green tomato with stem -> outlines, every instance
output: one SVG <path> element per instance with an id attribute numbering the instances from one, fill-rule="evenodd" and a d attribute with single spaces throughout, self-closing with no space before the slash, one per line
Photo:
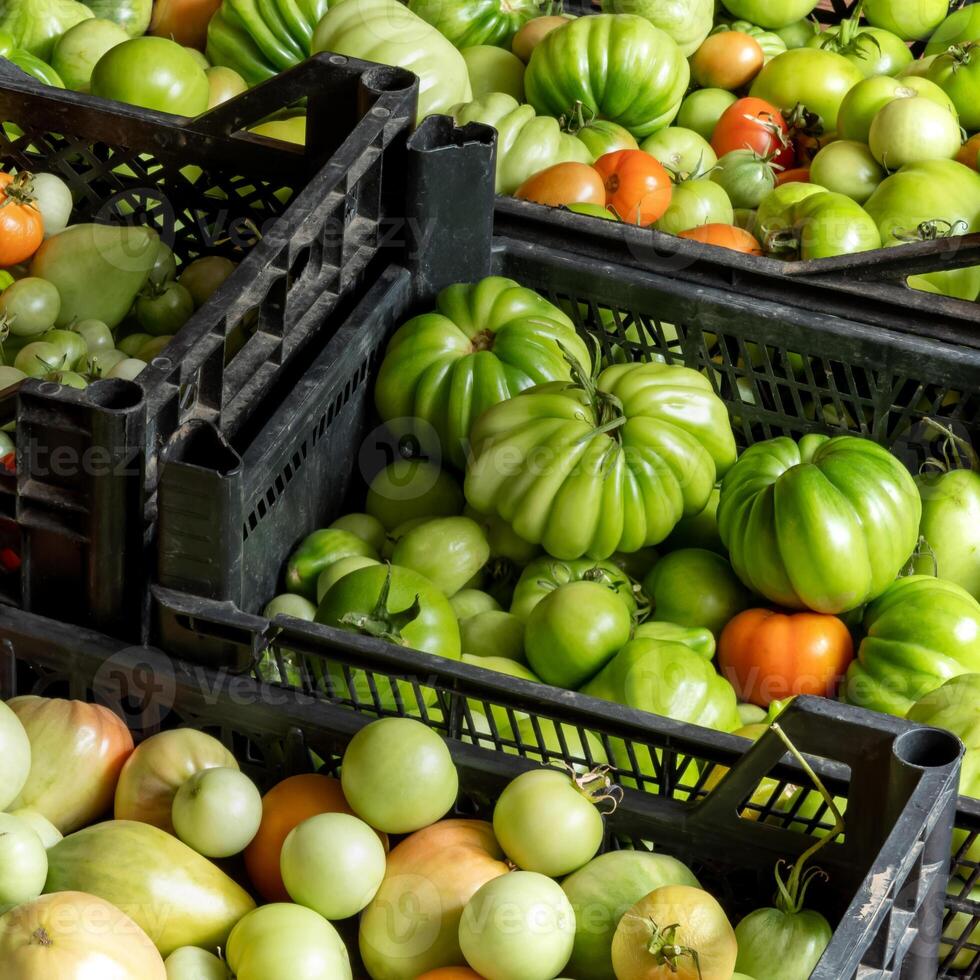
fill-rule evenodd
<path id="1" fill-rule="evenodd" d="M 655 157 L 668 171 L 681 176 L 697 177 L 708 173 L 717 164 L 717 155 L 707 140 L 695 130 L 677 126 L 671 126 L 656 133 L 644 140 L 640 148 Z"/>
<path id="2" fill-rule="evenodd" d="M 693 131 L 706 141 L 710 141 L 718 122 L 727 109 L 739 99 L 735 94 L 723 89 L 709 88 L 694 91 L 685 97 L 676 118 L 676 127 Z"/>
<path id="3" fill-rule="evenodd" d="M 172 818 L 175 833 L 179 839 L 205 857 L 224 858 L 240 853 L 252 840 L 258 831 L 262 818 L 262 795 L 248 776 L 237 769 L 225 767 L 216 767 L 198 771 L 179 787 L 173 799 Z"/>

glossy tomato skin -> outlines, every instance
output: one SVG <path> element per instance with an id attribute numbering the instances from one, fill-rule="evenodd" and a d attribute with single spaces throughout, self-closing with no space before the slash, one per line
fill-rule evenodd
<path id="1" fill-rule="evenodd" d="M 801 48 L 788 51 L 776 57 L 764 67 L 753 83 L 749 94 L 771 103 L 784 111 L 789 111 L 799 102 L 822 119 L 825 130 L 833 129 L 841 103 L 848 91 L 864 77 L 858 68 L 841 55 L 813 48 Z"/>
<path id="2" fill-rule="evenodd" d="M 616 151 L 599 158 L 595 164 L 595 169 L 603 180 L 606 193 L 605 204 L 623 221 L 644 226 L 651 224 L 659 219 L 667 209 L 671 201 L 672 185 L 668 173 L 656 158 L 640 149 Z"/>
<path id="3" fill-rule="evenodd" d="M 980 41 L 975 41 L 939 55 L 929 68 L 928 78 L 940 86 L 952 100 L 958 113 L 961 125 L 970 133 L 976 133 L 980 128 Z"/>
<path id="4" fill-rule="evenodd" d="M 760 256 L 764 254 L 761 244 L 752 234 L 744 229 L 733 224 L 717 223 L 709 223 L 677 233 L 679 237 L 733 250 L 747 254 Z"/>
<path id="5" fill-rule="evenodd" d="M 192 117 L 203 113 L 208 107 L 210 88 L 205 72 L 185 49 L 169 39 L 153 37 L 132 38 L 110 49 L 95 66 L 91 80 L 91 94 L 163 112 Z"/>
<path id="6" fill-rule="evenodd" d="M 738 614 L 726 626 L 719 640 L 719 668 L 733 685 L 740 699 L 767 708 L 771 702 L 800 694 L 812 694 L 832 698 L 854 655 L 853 642 L 846 626 L 837 617 L 807 612 L 783 614 L 766 609 L 750 609 Z"/>
<path id="7" fill-rule="evenodd" d="M 886 450 L 871 441 L 851 436 L 830 437 L 812 434 L 797 442 L 783 436 L 750 446 L 723 481 L 718 513 L 719 530 L 730 553 L 733 567 L 744 583 L 780 606 L 836 614 L 854 609 L 881 594 L 902 568 L 917 545 L 921 505 L 917 489 L 907 469 Z"/>
<path id="8" fill-rule="evenodd" d="M 770 980 L 808 980 L 832 937 L 832 930 L 826 919 L 819 913 L 809 910 L 794 913 L 775 908 L 758 909 L 744 918 L 735 929 L 738 946 L 737 969 L 742 972 L 752 970 L 750 976 Z"/>
<path id="9" fill-rule="evenodd" d="M 615 594 L 632 615 L 636 612 L 637 606 L 633 585 L 627 574 L 612 561 L 583 559 L 563 561 L 547 556 L 541 556 L 531 561 L 523 571 L 514 590 L 510 612 L 524 622 L 540 601 L 563 585 L 573 582 L 586 581 L 597 582 Z"/>
<path id="10" fill-rule="evenodd" d="M 873 250 L 881 247 L 881 239 L 875 222 L 854 200 L 842 194 L 830 193 L 808 196 L 793 209 L 793 222 L 798 231 L 799 256 L 804 260 L 818 259 Z"/>
<path id="11" fill-rule="evenodd" d="M 831 26 L 808 42 L 807 47 L 821 49 L 841 54 L 857 67 L 864 77 L 883 75 L 894 76 L 906 69 L 914 60 L 911 50 L 901 39 L 889 31 L 873 27 L 861 27 L 852 39 L 849 46 L 845 46 L 840 39 L 841 30 L 840 26 Z"/>
<path id="12" fill-rule="evenodd" d="M 519 29 L 540 12 L 540 5 L 534 0 L 477 0 L 464 3 L 446 3 L 442 0 L 409 0 L 409 9 L 435 27 L 457 47 L 463 49 L 478 45 L 495 45 L 509 49 L 514 36 Z"/>
<path id="13" fill-rule="evenodd" d="M 915 478 L 924 504 L 919 532 L 928 544 L 931 554 L 925 554 L 915 563 L 915 570 L 924 574 L 930 574 L 935 570 L 938 576 L 961 586 L 980 601 L 980 473 L 969 469 L 954 469 L 943 473 L 923 474 Z"/>
<path id="14" fill-rule="evenodd" d="M 961 146 L 960 128 L 956 116 L 927 98 L 895 99 L 880 110 L 872 122 L 869 134 L 869 146 L 875 158 L 888 170 L 895 171 L 908 164 L 954 158 Z"/>
<path id="15" fill-rule="evenodd" d="M 511 195 L 532 176 L 558 163 L 570 162 L 589 163 L 594 159 L 591 151 L 580 138 L 562 131 L 557 119 L 536 115 L 532 106 L 519 104 L 516 98 L 506 93 L 494 92 L 456 106 L 449 110 L 459 126 L 475 121 L 494 127 L 498 132 L 496 178 L 495 185 L 497 193 Z"/>
<path id="16" fill-rule="evenodd" d="M 546 683 L 569 689 L 576 689 L 601 669 L 629 640 L 632 622 L 629 610 L 614 592 L 597 582 L 581 581 L 561 586 L 542 599 L 528 616 L 525 637 L 525 649 L 530 668 Z"/>
<path id="17" fill-rule="evenodd" d="M 926 56 L 943 53 L 952 45 L 976 40 L 980 40 L 980 8 L 974 5 L 970 5 L 951 13 L 936 29 L 930 39 L 925 51 Z"/>
<path id="18" fill-rule="evenodd" d="M 723 0 L 723 5 L 733 16 L 763 27 L 779 30 L 790 26 L 808 17 L 817 5 L 816 0 L 779 0 L 775 3 L 770 0 Z"/>
<path id="19" fill-rule="evenodd" d="M 490 555 L 489 545 L 481 527 L 469 517 L 456 516 L 435 519 L 424 522 L 403 535 L 395 545 L 391 559 L 394 564 L 413 569 L 426 577 L 448 598 L 457 592 L 483 568 Z"/>
<path id="20" fill-rule="evenodd" d="M 927 38 L 945 18 L 949 11 L 947 0 L 918 0 L 914 3 L 907 3 L 902 0 L 867 0 L 865 7 L 865 14 L 870 24 L 891 32 L 904 40 L 918 40 Z"/>
<path id="21" fill-rule="evenodd" d="M 535 384 L 570 378 L 570 369 L 563 350 L 586 370 L 591 370 L 591 355 L 567 315 L 536 293 L 504 277 L 490 277 L 473 284 L 453 284 L 439 293 L 434 311 L 417 316 L 398 329 L 389 342 L 375 388 L 375 401 L 382 420 L 418 418 L 437 434 L 443 455 L 461 470 L 465 465 L 473 423 L 491 406 Z M 596 172 L 582 164 L 592 175 L 597 186 L 594 203 L 605 204 L 605 188 Z"/>
<path id="22" fill-rule="evenodd" d="M 39 210 L 27 193 L 26 186 L 23 191 L 18 190 L 24 183 L 8 173 L 0 173 L 0 240 L 0 267 L 17 265 L 30 259 L 42 243 L 44 235 L 43 219 Z"/>
<path id="23" fill-rule="evenodd" d="M 765 100 L 749 97 L 738 100 L 723 113 L 711 137 L 711 146 L 719 158 L 734 150 L 751 150 L 762 156 L 770 156 L 775 165 L 785 168 L 795 165 L 796 154 L 789 135 L 789 128 L 780 110 Z"/>
<path id="24" fill-rule="evenodd" d="M 752 150 L 733 150 L 722 156 L 710 179 L 717 183 L 724 189 L 734 208 L 750 209 L 757 208 L 776 186 L 776 172 L 766 157 L 761 157 Z"/>
<path id="25" fill-rule="evenodd" d="M 925 78 L 910 76 L 897 79 L 886 76 L 877 76 L 861 81 L 848 92 L 841 104 L 837 119 L 837 134 L 839 138 L 865 143 L 869 141 L 871 125 L 878 112 L 887 105 L 897 99 L 924 97 L 948 109 L 951 113 L 955 113 L 955 107 L 947 95 L 933 82 Z"/>
<path id="26" fill-rule="evenodd" d="M 329 566 L 346 557 L 359 556 L 377 560 L 379 556 L 372 546 L 352 532 L 336 527 L 314 531 L 304 539 L 289 557 L 286 570 L 286 587 L 291 592 L 312 600 L 315 596 L 317 578 Z"/>
<path id="27" fill-rule="evenodd" d="M 635 151 L 639 149 L 638 143 L 629 131 L 616 123 L 607 120 L 595 119 L 574 130 L 576 138 L 580 140 L 588 149 L 594 162 L 607 154 L 623 150 Z"/>
<path id="28" fill-rule="evenodd" d="M 866 609 L 863 621 L 864 637 L 859 646 L 857 658 L 849 669 L 843 695 L 848 703 L 904 717 L 915 702 L 953 677 L 963 674 L 980 672 L 980 604 L 961 587 L 931 576 L 913 575 L 896 581 Z"/>
<path id="29" fill-rule="evenodd" d="M 602 179 L 593 167 L 580 163 L 568 162 L 554 165 L 529 178 L 515 192 L 516 197 L 552 207 L 566 206 L 572 204 L 583 204 L 604 205 L 606 194 Z"/>
<path id="30" fill-rule="evenodd" d="M 655 157 L 671 174 L 681 177 L 695 177 L 706 174 L 717 162 L 717 156 L 710 144 L 698 132 L 677 125 L 661 130 L 644 140 L 640 148 Z"/>
<path id="31" fill-rule="evenodd" d="M 813 183 L 849 197 L 858 204 L 863 204 L 886 176 L 885 171 L 874 158 L 870 150 L 865 144 L 847 140 L 839 140 L 825 146 L 813 160 L 810 170 L 810 178 Z"/>
<path id="32" fill-rule="evenodd" d="M 654 225 L 655 229 L 672 234 L 678 234 L 712 224 L 732 225 L 734 218 L 734 212 L 728 195 L 720 185 L 708 179 L 685 180 L 674 187 L 670 205 L 667 210 Z"/>
<path id="33" fill-rule="evenodd" d="M 527 99 L 539 113 L 559 117 L 580 101 L 596 115 L 620 123 L 639 140 L 668 125 L 677 114 L 690 78 L 688 63 L 670 37 L 640 16 L 600 14 L 576 19 L 550 33 L 534 50 L 525 79 Z"/>
<path id="34" fill-rule="evenodd" d="M 720 118 L 727 109 L 738 100 L 736 95 L 723 89 L 710 88 L 697 90 L 685 97 L 676 118 L 677 127 L 690 129 L 706 140 L 710 140 Z"/>
<path id="35" fill-rule="evenodd" d="M 763 67 L 765 54 L 759 42 L 749 34 L 738 31 L 729 31 L 710 35 L 691 58 L 692 77 L 700 87 L 716 87 L 731 90 L 739 89 L 749 84 Z"/>
<path id="36" fill-rule="evenodd" d="M 734 459 L 735 445 L 726 411 L 706 380 L 694 370 L 652 362 L 608 366 L 597 378 L 598 390 L 618 399 L 623 408 L 616 441 L 606 433 L 596 433 L 598 420 L 592 398 L 584 388 L 559 383 L 540 386 L 484 412 L 473 429 L 473 455 L 464 487 L 468 500 L 476 509 L 499 514 L 523 539 L 540 544 L 558 558 L 605 558 L 617 551 L 631 552 L 661 542 L 684 514 L 698 512 L 708 503 L 716 473 L 726 471 Z M 667 474 L 642 476 L 642 483 L 652 488 L 642 507 L 628 489 L 638 477 L 630 468 L 644 456 L 643 445 L 652 440 L 665 421 L 661 413 L 673 390 L 684 409 L 670 411 L 670 430 L 686 447 L 676 444 L 675 461 L 687 475 L 673 500 L 657 493 L 658 507 L 650 508 L 653 490 Z M 566 477 L 540 489 L 516 477 L 531 465 L 532 454 L 537 468 L 544 461 Z"/>

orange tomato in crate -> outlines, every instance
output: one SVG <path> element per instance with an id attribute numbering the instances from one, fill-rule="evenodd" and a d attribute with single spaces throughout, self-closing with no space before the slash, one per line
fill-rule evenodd
<path id="1" fill-rule="evenodd" d="M 5 268 L 27 261 L 43 242 L 43 219 L 30 190 L 30 176 L 24 173 L 16 176 L 7 173 L 0 173 L 0 267 Z"/>
<path id="2" fill-rule="evenodd" d="M 672 184 L 668 172 L 656 158 L 644 151 L 627 149 L 605 154 L 595 162 L 594 167 L 604 183 L 605 193 L 605 204 L 624 222 L 647 226 L 658 220 L 666 211 L 670 204 L 672 193 Z"/>
<path id="3" fill-rule="evenodd" d="M 678 237 L 754 255 L 763 255 L 762 247 L 752 234 L 734 225 L 719 224 L 715 223 L 697 227 L 679 233 Z"/>
<path id="4" fill-rule="evenodd" d="M 595 168 L 583 163 L 567 162 L 554 165 L 532 176 L 519 187 L 515 197 L 554 207 L 573 204 L 593 204 L 602 206 L 606 204 L 606 191 L 602 178 Z"/>

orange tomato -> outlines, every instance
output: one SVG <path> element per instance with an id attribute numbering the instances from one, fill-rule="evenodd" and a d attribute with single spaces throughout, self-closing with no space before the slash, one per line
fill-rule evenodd
<path id="1" fill-rule="evenodd" d="M 718 646 L 719 668 L 732 684 L 740 699 L 766 708 L 772 701 L 808 693 L 832 698 L 854 655 L 853 641 L 847 627 L 835 616 L 810 612 L 784 613 L 758 608 L 744 611 L 733 618 L 722 631 Z"/>
<path id="2" fill-rule="evenodd" d="M 43 241 L 43 220 L 34 200 L 29 193 L 29 177 L 26 173 L 15 176 L 8 173 L 0 173 L 0 269 L 24 262 L 32 256 Z"/>
<path id="3" fill-rule="evenodd" d="M 681 232 L 678 237 L 726 248 L 752 255 L 763 255 L 762 247 L 756 238 L 749 232 L 736 226 L 732 225 L 714 223 L 701 226 Z"/>
<path id="4" fill-rule="evenodd" d="M 245 865 L 250 879 L 257 890 L 269 902 L 287 902 L 291 901 L 282 881 L 280 870 L 280 855 L 285 838 L 300 823 L 313 816 L 327 812 L 354 813 L 344 797 L 339 779 L 315 774 L 306 774 L 287 778 L 268 791 L 263 798 L 263 814 L 258 832 L 244 852 Z M 387 836 L 379 835 L 387 849 Z"/>
<path id="5" fill-rule="evenodd" d="M 670 204 L 672 193 L 672 184 L 668 172 L 657 159 L 645 151 L 625 149 L 603 155 L 594 164 L 595 171 L 600 175 L 605 187 L 605 203 L 622 221 L 645 226 L 657 221 L 666 211 Z"/>
<path id="6" fill-rule="evenodd" d="M 594 168 L 584 163 L 568 162 L 554 165 L 532 176 L 520 186 L 516 192 L 515 197 L 554 207 L 572 204 L 606 204 L 606 193 L 602 178 Z"/>
<path id="7" fill-rule="evenodd" d="M 799 167 L 785 170 L 777 174 L 776 181 L 777 186 L 787 183 L 795 182 L 810 183 L 810 168 L 808 167 Z"/>
<path id="8" fill-rule="evenodd" d="M 175 40 L 179 44 L 192 47 L 204 51 L 207 40 L 207 27 L 212 17 L 221 4 L 221 0 L 155 0 L 151 24 L 148 33 L 157 36 Z"/>
<path id="9" fill-rule="evenodd" d="M 733 91 L 747 86 L 761 70 L 764 64 L 765 55 L 757 40 L 749 35 L 738 31 L 727 31 L 708 36 L 690 59 L 692 77 L 702 88 L 718 88 Z"/>
<path id="10" fill-rule="evenodd" d="M 419 975 L 415 980 L 483 980 L 482 976 L 467 967 L 461 967 L 454 966 L 450 967 L 438 968 Z"/>
<path id="11" fill-rule="evenodd" d="M 963 145 L 957 155 L 956 160 L 976 171 L 980 169 L 980 132 L 969 138 Z"/>

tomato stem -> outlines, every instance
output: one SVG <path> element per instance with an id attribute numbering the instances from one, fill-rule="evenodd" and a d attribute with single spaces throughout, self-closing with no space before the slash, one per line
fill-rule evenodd
<path id="1" fill-rule="evenodd" d="M 694 963 L 699 980 L 702 978 L 699 955 L 696 949 L 681 945 L 677 941 L 678 923 L 671 924 L 661 929 L 652 917 L 649 921 L 653 929 L 653 933 L 648 944 L 647 949 L 658 966 L 666 966 L 674 973 L 678 972 L 677 966 L 677 960 L 684 956 L 689 956 Z"/>
<path id="2" fill-rule="evenodd" d="M 392 613 L 388 608 L 388 603 L 393 565 L 387 562 L 387 572 L 376 603 L 371 613 L 349 612 L 340 619 L 341 624 L 348 626 L 363 634 L 401 645 L 406 645 L 401 631 L 421 614 L 420 596 L 416 594 L 412 605 L 399 613 Z"/>
<path id="3" fill-rule="evenodd" d="M 622 787 L 614 783 L 610 775 L 612 767 L 605 765 L 601 765 L 590 771 L 580 775 L 571 767 L 565 764 L 565 768 L 569 770 L 570 777 L 580 792 L 594 805 L 599 808 L 602 803 L 608 802 L 612 805 L 609 810 L 601 811 L 605 816 L 614 813 L 623 799 L 624 791 Z"/>
<path id="4" fill-rule="evenodd" d="M 980 458 L 970 442 L 954 432 L 951 427 L 944 425 L 936 420 L 925 416 L 922 421 L 924 426 L 945 437 L 942 446 L 943 460 L 930 456 L 922 465 L 920 473 L 930 468 L 936 469 L 944 473 L 960 468 L 957 464 L 957 455 L 961 453 L 968 463 L 968 468 L 975 472 L 980 472 Z"/>

